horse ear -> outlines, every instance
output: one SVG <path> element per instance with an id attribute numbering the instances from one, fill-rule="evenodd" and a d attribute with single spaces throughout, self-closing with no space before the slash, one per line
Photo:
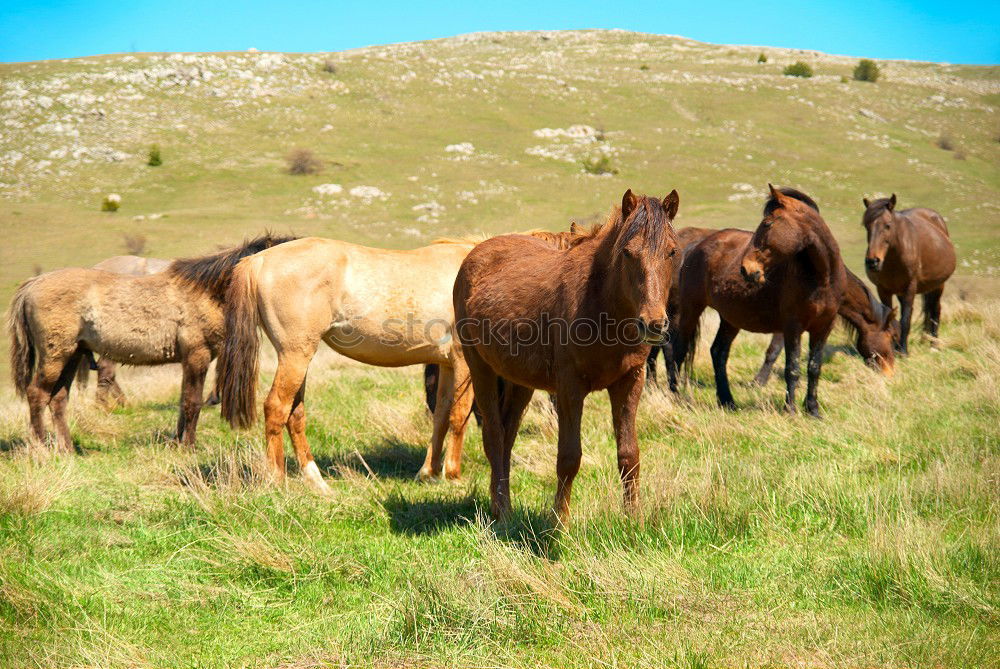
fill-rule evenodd
<path id="1" fill-rule="evenodd" d="M 638 199 L 629 188 L 623 195 L 621 206 L 622 218 L 623 223 L 626 220 L 635 208 L 637 204 Z"/>
<path id="2" fill-rule="evenodd" d="M 570 229 L 570 233 L 574 235 L 579 235 L 580 233 L 579 225 L 576 221 L 572 221 L 571 224 Z"/>
<path id="3" fill-rule="evenodd" d="M 887 204 L 887 209 L 890 211 L 894 211 L 895 206 L 897 201 L 895 193 L 891 194 L 891 195 Z"/>
<path id="4" fill-rule="evenodd" d="M 783 196 L 772 184 L 768 183 L 768 187 L 770 194 L 771 198 L 776 201 L 780 201 Z"/>
<path id="5" fill-rule="evenodd" d="M 870 202 L 867 198 L 863 198 L 863 203 L 865 208 L 868 209 L 870 206 Z"/>
<path id="6" fill-rule="evenodd" d="M 679 195 L 674 188 L 667 196 L 663 198 L 662 203 L 664 211 L 669 221 L 673 221 L 677 214 L 679 207 Z"/>

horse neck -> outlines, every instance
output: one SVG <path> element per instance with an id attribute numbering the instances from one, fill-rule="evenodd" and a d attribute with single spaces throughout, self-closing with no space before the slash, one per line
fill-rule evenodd
<path id="1" fill-rule="evenodd" d="M 878 314 L 873 312 L 871 298 L 866 289 L 854 275 L 849 273 L 841 305 L 838 311 L 839 315 L 860 331 L 869 329 L 879 321 Z"/>
<path id="2" fill-rule="evenodd" d="M 580 292 L 581 300 L 578 306 L 578 317 L 598 317 L 602 312 L 613 318 L 633 316 L 629 314 L 620 314 L 619 284 L 620 278 L 614 270 L 614 247 L 617 236 L 613 226 L 608 225 L 592 237 L 577 244 L 567 251 L 579 265 L 575 271 L 571 271 L 571 276 L 578 277 L 583 288 Z"/>
<path id="3" fill-rule="evenodd" d="M 909 260 L 914 254 L 915 250 L 915 233 L 913 221 L 908 217 L 892 211 L 892 219 L 894 232 L 894 236 L 889 245 L 889 247 L 894 249 L 901 259 L 905 261 Z"/>
<path id="4" fill-rule="evenodd" d="M 803 250 L 808 257 L 815 272 L 815 279 L 819 285 L 828 285 L 832 283 L 841 263 L 838 245 L 826 225 L 820 221 L 810 227 L 809 238 Z"/>

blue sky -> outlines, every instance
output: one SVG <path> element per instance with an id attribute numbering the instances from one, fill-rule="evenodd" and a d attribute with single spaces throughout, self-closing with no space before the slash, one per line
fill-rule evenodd
<path id="1" fill-rule="evenodd" d="M 29 2 L 0 1 L 0 63 L 134 51 L 228 51 L 254 47 L 264 50 L 300 52 L 339 50 L 367 45 L 445 37 L 473 31 L 611 28 L 680 35 L 708 42 L 804 48 L 845 55 L 983 64 L 1000 64 L 1000 2 L 857 0 L 838 2 L 776 2 L 758 1 L 616 3 L 605 0 L 552 3 L 511 0 L 436 2 L 373 0 L 366 2 L 281 2 L 254 0 L 94 1 L 40 0 Z"/>

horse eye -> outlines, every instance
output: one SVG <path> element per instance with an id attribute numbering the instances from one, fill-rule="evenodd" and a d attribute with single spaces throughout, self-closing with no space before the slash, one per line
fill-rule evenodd
<path id="1" fill-rule="evenodd" d="M 677 248 L 675 247 L 676 248 L 672 249 L 668 257 L 671 258 L 675 256 L 677 252 Z"/>

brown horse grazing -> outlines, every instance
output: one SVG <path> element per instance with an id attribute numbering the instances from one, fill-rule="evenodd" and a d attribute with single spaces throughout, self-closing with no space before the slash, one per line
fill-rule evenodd
<path id="1" fill-rule="evenodd" d="M 883 303 L 890 307 L 893 294 L 899 298 L 901 328 L 899 342 L 901 353 L 906 354 L 914 299 L 917 294 L 923 295 L 924 328 L 932 337 L 937 337 L 940 318 L 940 302 L 945 283 L 955 270 L 956 256 L 945 221 L 939 213 L 929 208 L 913 208 L 896 212 L 896 194 L 874 201 L 863 199 L 865 207 L 863 224 L 867 232 L 868 241 L 865 263 L 867 275 L 874 284 Z"/>
<path id="2" fill-rule="evenodd" d="M 699 320 L 705 308 L 713 307 L 720 314 L 720 326 L 711 350 L 719 403 L 726 408 L 736 408 L 725 372 L 731 343 L 741 329 L 765 333 L 782 332 L 786 346 L 786 410 L 795 413 L 795 389 L 799 376 L 800 339 L 803 332 L 809 332 L 808 382 L 805 409 L 812 416 L 819 416 L 817 388 L 822 362 L 823 347 L 834 323 L 847 281 L 838 246 L 811 198 L 795 189 L 769 187 L 771 195 L 764 208 L 762 221 L 751 236 L 740 230 L 722 230 L 708 237 L 689 251 L 682 266 L 679 293 L 679 314 L 674 345 L 674 365 L 693 358 Z"/>
<path id="3" fill-rule="evenodd" d="M 49 272 L 25 281 L 14 294 L 7 318 L 11 343 L 11 369 L 16 392 L 28 399 L 33 437 L 45 441 L 44 408 L 50 408 L 62 450 L 72 451 L 72 442 L 66 415 L 70 387 L 82 358 L 90 351 L 117 362 L 135 365 L 155 365 L 179 362 L 184 368 L 177 436 L 185 445 L 193 445 L 202 399 L 202 389 L 207 368 L 220 349 L 224 332 L 223 301 L 233 268 L 240 259 L 290 239 L 265 235 L 229 250 L 198 258 L 174 260 L 164 272 L 140 278 L 91 269 L 73 268 Z"/>
<path id="4" fill-rule="evenodd" d="M 678 241 L 671 225 L 680 201 L 675 190 L 662 200 L 633 194 L 629 189 L 606 223 L 565 251 L 526 235 L 505 235 L 482 242 L 465 258 L 454 284 L 454 303 L 457 329 L 483 419 L 483 444 L 491 469 L 491 509 L 495 517 L 506 517 L 512 507 L 509 486 L 511 451 L 523 413 L 535 389 L 543 389 L 556 394 L 559 427 L 555 511 L 561 522 L 568 522 L 571 487 L 581 461 L 580 423 L 584 399 L 591 391 L 605 389 L 609 392 L 626 508 L 634 508 L 638 500 L 639 457 L 635 421 L 650 343 L 660 343 L 666 328 L 666 299 L 673 273 Z M 500 377 L 506 381 L 502 402 L 496 386 Z"/>
<path id="5" fill-rule="evenodd" d="M 98 375 L 98 385 L 96 398 L 99 404 L 111 408 L 125 405 L 125 395 L 116 380 L 116 372 L 115 363 L 108 358 L 102 357 L 95 361 L 92 353 L 88 351 L 78 369 L 76 379 L 81 388 L 85 388 L 88 381 L 89 371 L 96 370 Z M 166 269 L 171 264 L 169 260 L 129 255 L 108 257 L 91 268 L 131 276 L 146 276 L 158 273 Z"/>
<path id="6" fill-rule="evenodd" d="M 887 378 L 894 374 L 894 341 L 899 325 L 895 318 L 895 310 L 879 302 L 859 277 L 847 270 L 847 283 L 838 313 L 843 323 L 854 335 L 855 348 L 868 366 L 882 372 Z M 755 377 L 755 382 L 762 386 L 766 385 L 774 364 L 784 345 L 783 334 L 775 333 L 768 347 L 763 364 Z"/>

